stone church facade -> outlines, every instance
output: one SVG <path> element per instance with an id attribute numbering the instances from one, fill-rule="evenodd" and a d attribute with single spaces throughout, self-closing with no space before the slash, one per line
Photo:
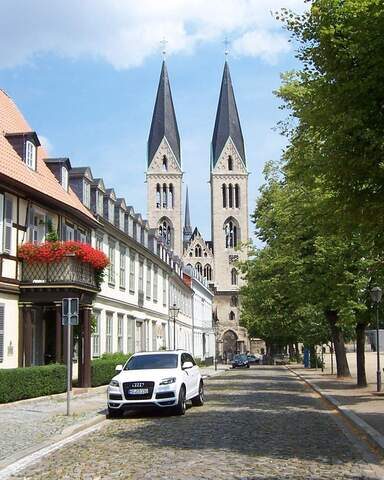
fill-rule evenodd
<path id="1" fill-rule="evenodd" d="M 165 62 L 163 62 L 148 142 L 147 191 L 149 224 L 163 240 L 183 261 L 184 265 L 192 267 L 207 280 L 214 295 L 214 318 L 217 334 L 217 355 L 225 360 L 230 360 L 235 353 L 249 351 L 250 342 L 246 329 L 240 326 L 240 305 L 239 290 L 242 281 L 237 268 L 237 262 L 247 258 L 246 245 L 248 241 L 248 173 L 246 163 L 244 142 L 228 64 L 225 62 L 211 148 L 210 172 L 211 208 L 211 240 L 206 241 L 197 228 L 192 229 L 190 218 L 190 208 L 187 188 L 184 215 L 182 219 L 183 205 L 182 185 L 183 181 L 180 141 L 168 74 Z"/>

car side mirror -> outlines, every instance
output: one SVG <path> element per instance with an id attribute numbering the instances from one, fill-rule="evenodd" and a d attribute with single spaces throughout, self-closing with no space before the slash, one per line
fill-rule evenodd
<path id="1" fill-rule="evenodd" d="M 193 368 L 193 363 L 189 361 L 187 361 L 182 364 L 182 369 L 184 370 L 188 369 Z"/>
<path id="2" fill-rule="evenodd" d="M 117 366 L 116 364 L 115 371 L 117 372 L 121 372 L 123 369 L 123 365 L 119 364 Z"/>

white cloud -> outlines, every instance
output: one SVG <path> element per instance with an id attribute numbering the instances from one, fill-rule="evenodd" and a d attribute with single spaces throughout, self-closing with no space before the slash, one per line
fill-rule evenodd
<path id="1" fill-rule="evenodd" d="M 220 42 L 226 34 L 233 42 L 236 54 L 258 56 L 268 62 L 275 62 L 279 54 L 287 51 L 287 44 L 280 25 L 272 17 L 271 12 L 283 7 L 303 11 L 305 0 L 65 0 L 2 0 L 0 20 L 0 68 L 13 67 L 33 61 L 40 54 L 51 53 L 68 58 L 90 57 L 104 60 L 120 70 L 140 65 L 148 57 L 160 51 L 160 41 L 163 36 L 167 37 L 169 54 L 193 52 L 199 45 L 210 42 Z"/>

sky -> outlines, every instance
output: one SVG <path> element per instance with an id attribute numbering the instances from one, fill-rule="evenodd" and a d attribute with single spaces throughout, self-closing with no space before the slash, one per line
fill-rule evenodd
<path id="1" fill-rule="evenodd" d="M 279 159 L 285 141 L 276 130 L 277 123 L 286 114 L 279 109 L 280 103 L 273 93 L 280 83 L 280 74 L 297 66 L 292 46 L 288 41 L 288 35 L 271 13 L 285 7 L 301 13 L 305 7 L 304 0 L 68 0 L 2 0 L 0 20 L 0 87 L 12 97 L 52 157 L 69 157 L 73 167 L 90 166 L 94 177 L 102 177 L 107 188 L 114 188 L 118 197 L 125 197 L 127 203 L 146 218 L 147 210 L 145 177 L 147 141 L 162 61 L 162 39 L 166 38 L 166 59 L 181 140 L 184 185 L 189 187 L 191 223 L 199 228 L 206 239 L 210 239 L 209 181 L 210 147 L 225 56 L 225 37 L 229 42 L 228 60 L 245 141 L 249 179 L 249 209 L 251 214 L 263 179 L 262 170 L 266 161 Z"/>

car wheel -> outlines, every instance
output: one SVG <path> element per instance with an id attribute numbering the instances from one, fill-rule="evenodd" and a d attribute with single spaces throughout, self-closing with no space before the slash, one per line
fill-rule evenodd
<path id="1" fill-rule="evenodd" d="M 201 380 L 199 387 L 199 392 L 197 396 L 193 398 L 192 399 L 192 405 L 195 406 L 202 406 L 204 403 L 204 386 L 202 381 Z"/>
<path id="2" fill-rule="evenodd" d="M 247 368 L 250 368 L 250 366 L 251 365 L 247 364 Z"/>
<path id="3" fill-rule="evenodd" d="M 108 407 L 107 409 L 107 413 L 106 417 L 109 419 L 117 418 L 121 418 L 123 416 L 123 412 L 121 409 L 117 409 Z"/>
<path id="4" fill-rule="evenodd" d="M 185 414 L 186 410 L 186 391 L 184 386 L 183 385 L 180 389 L 179 395 L 178 402 L 175 408 L 175 414 L 180 416 Z"/>

